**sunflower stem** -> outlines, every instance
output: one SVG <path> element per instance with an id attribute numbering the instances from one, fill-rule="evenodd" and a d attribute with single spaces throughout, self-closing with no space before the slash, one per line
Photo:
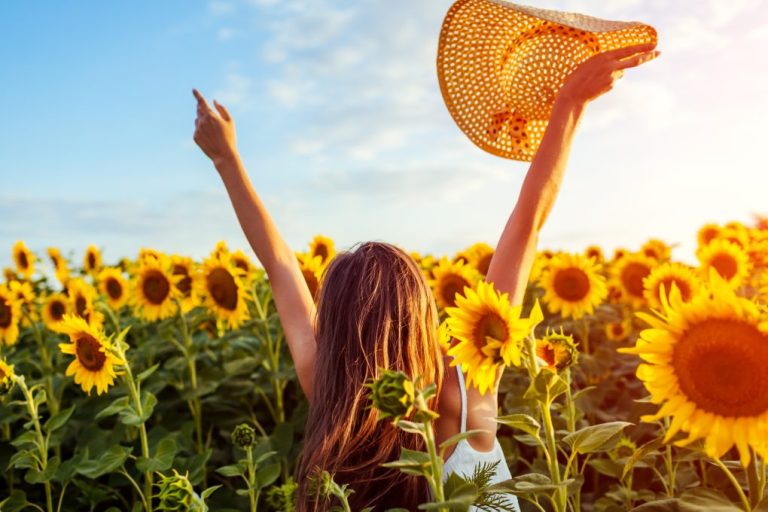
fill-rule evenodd
<path id="1" fill-rule="evenodd" d="M 422 423 L 423 427 L 423 435 L 427 445 L 427 450 L 430 458 L 431 470 L 429 480 L 437 503 L 441 503 L 445 501 L 442 477 L 443 462 L 438 455 L 436 445 L 435 437 L 431 419 L 427 419 Z M 428 411 L 429 407 L 422 393 L 418 392 L 416 396 L 417 409 L 421 411 Z M 437 510 L 442 512 L 448 510 L 442 507 Z"/>
<path id="2" fill-rule="evenodd" d="M 668 482 L 667 486 L 667 492 L 669 497 L 674 497 L 676 489 L 676 472 L 673 463 L 672 445 L 666 442 L 665 451 L 665 465 L 667 472 L 667 478 Z M 670 420 L 668 416 L 664 418 L 664 431 L 667 432 L 670 427 Z"/>
<path id="3" fill-rule="evenodd" d="M 139 425 L 139 430 L 141 442 L 142 456 L 148 460 L 150 457 L 148 439 L 145 422 L 143 418 L 144 413 L 137 384 L 133 377 L 130 365 L 125 355 L 125 352 L 122 346 L 121 340 L 116 349 L 124 365 L 126 379 L 131 396 L 133 400 L 137 415 L 143 420 Z M 152 471 L 145 471 L 145 505 L 147 512 L 152 512 L 152 498 L 153 476 Z"/>
<path id="4" fill-rule="evenodd" d="M 248 491 L 250 503 L 250 512 L 256 512 L 257 508 L 257 496 L 255 492 L 256 484 L 256 476 L 252 451 L 252 447 L 250 445 L 245 449 L 247 454 L 248 474 Z"/>
<path id="5" fill-rule="evenodd" d="M 752 506 L 749 500 L 745 494 L 743 489 L 741 485 L 733 474 L 722 461 L 718 458 L 713 458 L 716 465 L 724 472 L 738 494 L 743 506 L 745 511 L 751 512 Z"/>
<path id="6" fill-rule="evenodd" d="M 759 470 L 759 463 L 754 449 L 750 447 L 750 463 L 746 469 L 747 473 L 748 481 L 750 502 L 753 507 L 757 505 L 762 500 L 763 490 L 760 479 Z"/>
<path id="7" fill-rule="evenodd" d="M 190 378 L 190 385 L 193 393 L 193 397 L 189 404 L 190 410 L 193 416 L 195 431 L 196 441 L 198 453 L 203 453 L 204 447 L 202 436 L 202 405 L 197 392 L 196 356 L 192 353 L 193 344 L 189 332 L 186 315 L 182 311 L 181 304 L 177 302 L 182 337 L 184 341 L 184 355 L 186 359 Z M 204 469 L 204 486 L 207 480 Z"/>
<path id="8" fill-rule="evenodd" d="M 12 378 L 16 384 L 20 387 L 25 398 L 25 403 L 31 420 L 34 426 L 36 437 L 36 445 L 40 456 L 38 460 L 39 469 L 42 474 L 47 469 L 48 455 L 48 441 L 47 437 L 43 436 L 38 409 L 31 391 L 26 385 L 24 377 L 13 375 Z M 50 480 L 46 480 L 44 483 L 46 498 L 47 512 L 53 512 L 53 504 Z"/>

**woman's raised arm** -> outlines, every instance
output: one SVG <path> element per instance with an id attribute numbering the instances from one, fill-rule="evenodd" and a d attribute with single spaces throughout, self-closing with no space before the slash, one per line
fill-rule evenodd
<path id="1" fill-rule="evenodd" d="M 508 292 L 513 305 L 522 303 L 537 246 L 539 233 L 557 197 L 562 181 L 575 132 L 587 103 L 612 89 L 614 82 L 623 75 L 623 69 L 637 66 L 658 56 L 659 52 L 652 51 L 655 45 L 649 44 L 610 51 L 594 56 L 583 63 L 569 76 L 557 95 L 545 134 L 524 180 L 518 200 L 508 220 L 498 243 L 486 277 L 499 291 Z"/>
<path id="2" fill-rule="evenodd" d="M 491 261 L 486 277 L 498 291 L 509 293 L 511 304 L 516 305 L 522 303 L 537 246 L 539 233 L 556 199 L 564 174 L 574 134 L 587 103 L 610 90 L 626 68 L 637 66 L 658 56 L 653 44 L 624 48 L 599 54 L 582 63 L 567 79 L 556 98 L 545 134 L 524 180 L 518 200 L 505 226 Z M 467 389 L 468 429 L 484 429 L 486 433 L 474 437 L 469 443 L 481 450 L 490 450 L 493 446 L 497 424 L 493 419 L 498 413 L 498 389 L 503 371 L 503 365 L 498 372 L 491 393 L 482 394 L 475 388 Z"/>
<path id="3" fill-rule="evenodd" d="M 227 109 L 214 100 L 215 113 L 198 90 L 193 90 L 197 103 L 197 118 L 195 124 L 194 141 L 213 162 L 226 188 L 242 229 L 252 248 L 268 275 L 276 306 L 296 369 L 299 382 L 308 399 L 312 400 L 313 373 L 316 348 L 314 333 L 315 304 L 299 267 L 295 254 L 283 239 L 261 200 L 251 184 L 236 147 L 236 135 L 234 122 Z"/>

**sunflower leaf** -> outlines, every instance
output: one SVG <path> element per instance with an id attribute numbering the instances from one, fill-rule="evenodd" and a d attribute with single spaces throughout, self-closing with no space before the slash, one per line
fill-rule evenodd
<path id="1" fill-rule="evenodd" d="M 623 429 L 633 424 L 628 422 L 616 421 L 586 427 L 564 437 L 563 440 L 575 452 L 583 454 L 608 451 L 614 447 L 620 436 Z"/>
<path id="2" fill-rule="evenodd" d="M 83 460 L 77 467 L 77 471 L 84 476 L 94 479 L 111 472 L 123 465 L 128 456 L 132 451 L 132 447 L 126 447 L 119 445 L 114 445 L 96 459 L 91 459 Z"/>
<path id="3" fill-rule="evenodd" d="M 136 460 L 136 468 L 143 472 L 151 471 L 156 472 L 166 471 L 172 466 L 176 451 L 176 444 L 173 437 L 168 436 L 158 442 L 154 455 L 150 458 L 141 457 Z"/>
<path id="4" fill-rule="evenodd" d="M 129 406 L 129 397 L 125 396 L 115 400 L 107 407 L 101 410 L 95 417 L 96 420 L 106 417 L 120 413 Z"/>
<path id="5" fill-rule="evenodd" d="M 160 364 L 161 363 L 158 363 L 140 373 L 136 378 L 137 382 L 142 382 L 148 378 L 150 376 L 159 368 Z"/>
<path id="6" fill-rule="evenodd" d="M 48 419 L 44 425 L 44 429 L 46 433 L 50 433 L 64 426 L 71 416 L 75 408 L 74 404 L 73 406 L 63 410 L 52 416 Z"/>
<path id="7" fill-rule="evenodd" d="M 541 427 L 537 420 L 529 415 L 520 413 L 518 414 L 514 414 L 498 417 L 494 420 L 497 422 L 522 431 L 535 437 L 538 437 Z"/>

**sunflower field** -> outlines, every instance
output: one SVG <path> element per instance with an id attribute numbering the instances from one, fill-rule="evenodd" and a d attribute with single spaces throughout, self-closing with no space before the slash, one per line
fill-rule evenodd
<path id="1" fill-rule="evenodd" d="M 497 368 L 506 366 L 499 394 L 498 433 L 513 479 L 491 486 L 482 472 L 441 483 L 439 453 L 405 453 L 392 465 L 430 479 L 436 502 L 419 507 L 428 510 L 507 510 L 494 496 L 514 492 L 525 511 L 768 511 L 765 464 L 768 459 L 768 219 L 753 223 L 706 224 L 699 229 L 696 267 L 674 260 L 671 246 L 655 238 L 636 249 L 616 249 L 610 256 L 594 245 L 579 253 L 538 251 L 523 305 L 513 305 L 484 280 L 494 249 L 480 242 L 452 256 L 413 255 L 432 288 L 441 315 L 440 344 L 467 373 L 467 382 L 483 391 L 491 387 Z M 278 511 L 294 510 L 296 483 L 291 479 L 300 453 L 308 405 L 300 390 L 265 273 L 244 254 L 219 243 L 204 261 L 144 248 L 134 259 L 106 262 L 95 245 L 76 259 L 51 246 L 45 255 L 32 253 L 21 240 L 12 249 L 14 268 L 5 269 L 0 299 L 0 511 L 151 511 L 155 510 Z M 429 437 L 434 414 L 425 407 L 431 391 L 389 373 L 371 385 L 372 404 L 399 427 Z M 297 259 L 313 296 L 322 285 L 323 271 L 335 254 L 334 241 L 318 235 Z M 348 489 L 323 473 L 317 490 L 334 500 L 337 510 L 347 510 Z"/>

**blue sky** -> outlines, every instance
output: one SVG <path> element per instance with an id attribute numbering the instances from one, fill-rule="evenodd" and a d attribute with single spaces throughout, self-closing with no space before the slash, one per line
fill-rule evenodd
<path id="1" fill-rule="evenodd" d="M 9 265 L 11 245 L 20 238 L 41 256 L 47 246 L 57 246 L 80 262 L 86 244 L 100 245 L 109 263 L 148 246 L 201 258 L 221 239 L 238 248 L 248 248 L 216 172 L 191 140 L 195 113 L 192 86 L 228 106 L 237 123 L 240 149 L 256 187 L 291 246 L 301 251 L 316 232 L 330 235 L 342 248 L 369 238 L 390 241 L 421 252 L 451 253 L 479 240 L 495 243 L 516 199 L 528 164 L 495 158 L 474 147 L 454 125 L 442 102 L 434 70 L 437 35 L 450 0 L 311 0 L 179 0 L 119 2 L 84 0 L 76 2 L 5 2 L 0 20 L 0 74 L 4 103 L 0 134 L 0 266 Z M 761 0 L 614 0 L 548 0 L 535 6 L 582 12 L 611 19 L 644 20 L 658 28 L 662 58 L 640 69 L 630 70 L 612 93 L 590 105 L 578 134 L 560 196 L 541 234 L 541 248 L 580 250 L 590 243 L 636 248 L 650 236 L 680 245 L 672 255 L 691 262 L 696 229 L 705 222 L 751 221 L 750 212 L 768 213 L 764 133 L 768 110 L 761 56 L 768 53 L 768 9 Z"/>

